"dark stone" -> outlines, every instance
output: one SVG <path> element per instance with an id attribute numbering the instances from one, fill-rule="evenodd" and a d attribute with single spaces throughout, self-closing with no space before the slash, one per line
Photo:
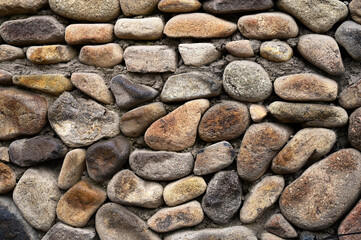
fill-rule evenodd
<path id="1" fill-rule="evenodd" d="M 349 123 L 348 136 L 351 146 L 361 151 L 361 107 L 357 109 L 350 115 Z"/>
<path id="2" fill-rule="evenodd" d="M 12 79 L 13 75 L 11 73 L 4 70 L 1 70 L 0 68 L 0 85 L 3 85 L 12 84 Z"/>
<path id="3" fill-rule="evenodd" d="M 67 240 L 71 239 L 82 240 L 93 240 L 97 239 L 96 237 L 96 233 L 94 228 L 75 228 L 67 225 L 60 222 L 59 222 L 53 226 L 46 234 L 42 239 L 43 240 Z"/>
<path id="4" fill-rule="evenodd" d="M 356 23 L 352 21 L 346 21 L 340 25 L 335 34 L 336 41 L 343 47 L 344 47 L 349 54 L 353 59 L 357 61 L 361 61 L 361 46 L 360 42 L 361 36 L 361 25 Z"/>
<path id="5" fill-rule="evenodd" d="M 207 12 L 214 14 L 236 13 L 242 12 L 259 11 L 266 10 L 272 8 L 274 4 L 272 0 L 235 0 L 231 1 L 227 0 L 211 0 L 204 3 L 203 4 L 203 9 Z"/>

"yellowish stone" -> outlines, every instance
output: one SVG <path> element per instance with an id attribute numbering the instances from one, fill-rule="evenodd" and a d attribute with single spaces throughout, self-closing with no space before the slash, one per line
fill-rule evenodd
<path id="1" fill-rule="evenodd" d="M 38 64 L 53 64 L 57 63 L 68 62 L 75 58 L 77 55 L 77 51 L 74 49 L 68 46 L 62 45 L 50 45 L 48 46 L 35 46 L 28 48 L 27 52 L 26 53 L 28 59 L 32 62 Z"/>

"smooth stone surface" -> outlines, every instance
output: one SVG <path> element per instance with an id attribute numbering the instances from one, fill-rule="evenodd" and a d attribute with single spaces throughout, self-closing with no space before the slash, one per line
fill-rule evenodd
<path id="1" fill-rule="evenodd" d="M 25 58 L 25 53 L 24 55 L 23 49 L 6 44 L 1 44 L 0 47 L 0 62 L 16 60 L 17 59 Z"/>
<path id="2" fill-rule="evenodd" d="M 0 85 L 5 85 L 12 84 L 12 79 L 13 75 L 10 72 L 0 69 Z"/>
<path id="3" fill-rule="evenodd" d="M 202 207 L 206 215 L 214 222 L 218 224 L 224 224 L 229 222 L 240 208 L 242 200 L 242 189 L 240 180 L 238 175 L 236 171 L 220 171 L 213 176 L 208 185 L 206 193 L 202 200 Z"/>
<path id="4" fill-rule="evenodd" d="M 56 217 L 56 206 L 61 194 L 58 188 L 55 174 L 48 169 L 42 168 L 39 169 L 29 168 L 22 176 L 18 182 L 13 192 L 13 199 L 15 203 L 24 217 L 31 226 L 42 231 L 46 231 L 50 229 Z"/>
<path id="5" fill-rule="evenodd" d="M 351 14 L 352 19 L 356 22 L 360 24 L 361 24 L 361 1 L 359 0 L 353 0 L 349 3 L 348 7 Z"/>
<path id="6" fill-rule="evenodd" d="M 251 182 L 255 181 L 261 177 L 267 170 L 273 158 L 277 153 L 287 142 L 292 133 L 292 129 L 288 126 L 275 123 L 265 122 L 267 123 L 260 123 L 251 125 L 246 132 L 241 143 L 237 160 L 237 168 L 239 176 L 244 180 Z"/>
<path id="7" fill-rule="evenodd" d="M 130 137 L 138 137 L 145 133 L 146 129 L 155 121 L 167 114 L 166 110 L 162 102 L 156 102 L 136 108 L 122 115 L 120 119 L 120 127 L 121 131 L 125 136 Z"/>
<path id="8" fill-rule="evenodd" d="M 128 71 L 133 72 L 145 73 L 150 72 L 158 72 L 156 73 L 165 72 L 174 72 L 177 67 L 177 53 L 172 49 L 167 46 L 157 45 L 152 46 L 133 46 L 127 47 L 124 53 L 124 58 L 126 66 Z"/>
<path id="9" fill-rule="evenodd" d="M 110 68 L 115 66 L 122 62 L 123 58 L 123 50 L 118 43 L 108 43 L 108 44 L 102 45 L 90 45 L 82 47 L 80 51 L 79 57 L 79 61 L 87 65 L 105 68 Z"/>
<path id="10" fill-rule="evenodd" d="M 120 6 L 122 11 L 125 16 L 140 15 L 147 15 L 152 13 L 156 8 L 159 1 L 160 0 L 144 0 L 140 1 L 136 0 L 120 0 Z"/>
<path id="11" fill-rule="evenodd" d="M 345 71 L 345 70 L 339 48 L 336 41 L 331 37 L 326 35 L 314 34 L 308 34 L 300 37 L 298 42 L 297 49 L 302 56 L 308 61 L 312 64 L 324 71 L 332 75 L 342 75 Z"/>
<path id="12" fill-rule="evenodd" d="M 319 160 L 322 156 L 326 155 L 332 148 L 336 141 L 336 135 L 334 131 L 328 129 L 320 128 L 304 128 L 296 133 L 294 136 L 280 152 L 276 156 L 273 160 L 272 165 L 272 171 L 278 174 L 286 174 L 295 173 L 299 170 L 309 161 L 315 161 Z"/>
<path id="13" fill-rule="evenodd" d="M 305 127 L 323 127 L 330 128 L 343 126 L 347 124 L 348 118 L 347 112 L 343 108 L 335 106 L 318 104 L 304 103 L 292 103 L 277 101 L 275 101 L 268 106 L 268 109 L 273 116 L 277 119 L 282 122 L 289 123 L 301 123 Z"/>
<path id="14" fill-rule="evenodd" d="M 259 182 L 251 187 L 250 191 L 246 196 L 242 207 L 240 211 L 240 218 L 241 222 L 246 224 L 251 223 L 255 221 L 268 209 L 275 204 L 279 197 L 285 185 L 285 182 L 283 177 L 279 175 L 275 176 L 268 176 L 264 178 Z"/>
<path id="15" fill-rule="evenodd" d="M 173 231 L 181 228 L 195 226 L 202 222 L 204 218 L 204 214 L 200 203 L 196 201 L 191 201 L 191 202 L 181 205 L 175 207 L 171 207 L 163 208 L 155 213 L 153 216 L 148 219 L 147 223 L 150 228 L 155 231 L 161 233 Z"/>
<path id="16" fill-rule="evenodd" d="M 350 115 L 348 133 L 348 138 L 351 145 L 352 146 L 360 151 L 361 151 L 361 107 L 357 109 Z"/>
<path id="17" fill-rule="evenodd" d="M 14 45 L 36 45 L 45 44 L 60 43 L 64 41 L 65 28 L 58 20 L 51 16 L 34 16 L 26 19 L 13 20 L 7 21 L 0 26 L 0 34 L 4 41 L 9 44 Z"/>
<path id="18" fill-rule="evenodd" d="M 336 100 L 338 91 L 338 87 L 337 83 L 333 80 L 322 76 L 317 74 L 308 73 L 299 74 L 289 75 L 277 78 L 274 83 L 274 89 L 276 94 L 283 99 L 289 101 L 332 101 Z"/>
<path id="19" fill-rule="evenodd" d="M 283 238 L 281 238 L 273 234 L 266 232 L 265 232 L 261 234 L 261 236 L 260 240 L 286 240 Z"/>
<path id="20" fill-rule="evenodd" d="M 162 102 L 168 102 L 185 101 L 194 99 L 199 98 L 203 98 L 219 96 L 222 90 L 222 84 L 219 78 L 215 75 L 204 72 L 189 72 L 170 76 L 167 80 L 163 87 L 160 97 L 161 97 Z"/>
<path id="21" fill-rule="evenodd" d="M 192 43 L 188 44 L 180 44 L 178 45 L 178 49 L 185 65 L 194 66 L 200 66 L 209 64 L 215 61 L 222 55 L 220 51 L 218 51 L 214 45 L 210 43 Z"/>
<path id="22" fill-rule="evenodd" d="M 361 199 L 353 209 L 352 209 L 341 223 L 338 229 L 338 235 L 359 232 L 361 231 Z M 359 237 L 359 235 L 352 235 L 345 237 L 341 237 L 347 240 L 357 240 Z"/>
<path id="23" fill-rule="evenodd" d="M 260 55 L 264 58 L 270 61 L 277 62 L 286 62 L 286 61 L 290 60 L 293 55 L 293 51 L 292 49 L 287 43 L 279 41 L 268 41 L 262 43 L 260 49 Z"/>
<path id="24" fill-rule="evenodd" d="M 361 61 L 361 45 L 359 41 L 361 37 L 361 25 L 356 23 L 352 21 L 345 21 L 340 25 L 335 34 L 335 38 L 338 43 L 343 47 L 345 48 L 348 53 L 353 59 L 357 61 Z"/>
<path id="25" fill-rule="evenodd" d="M 71 81 L 74 86 L 84 93 L 90 96 L 96 100 L 102 103 L 106 104 L 110 104 L 114 103 L 115 100 L 111 92 L 106 85 L 105 81 L 104 80 L 100 75 L 93 73 L 73 73 L 71 76 Z"/>
<path id="26" fill-rule="evenodd" d="M 47 232 L 41 240 L 66 240 L 74 238 L 77 240 L 96 240 L 96 233 L 94 228 L 74 228 L 65 224 L 58 222 Z"/>
<path id="27" fill-rule="evenodd" d="M 117 106 L 121 109 L 130 109 L 142 103 L 147 102 L 155 98 L 159 93 L 158 91 L 148 86 L 134 83 L 127 78 L 127 77 L 123 75 L 115 76 L 111 81 L 110 86 L 111 90 L 115 97 Z"/>
<path id="28" fill-rule="evenodd" d="M 313 31 L 317 33 L 322 33 L 326 32 L 331 29 L 334 24 L 343 19 L 347 17 L 348 13 L 347 6 L 342 1 L 336 0 L 324 0 L 320 1 L 306 0 L 281 0 L 277 2 L 277 6 L 282 10 L 290 14 L 298 19 L 302 23 Z"/>
<path id="29" fill-rule="evenodd" d="M 273 7 L 274 5 L 273 1 L 271 0 L 235 0 L 231 1 L 223 0 L 209 0 L 203 3 L 203 9 L 207 12 L 214 14 L 218 14 L 237 13 L 255 11 L 262 11 L 267 10 Z"/>
<path id="30" fill-rule="evenodd" d="M 77 182 L 81 180 L 82 173 L 86 170 L 86 162 L 85 164 L 86 151 L 83 149 L 73 149 L 67 153 L 64 159 L 58 179 L 58 184 L 59 188 L 63 190 L 67 190 L 77 183 Z"/>
<path id="31" fill-rule="evenodd" d="M 118 172 L 128 160 L 131 152 L 131 144 L 128 139 L 121 136 L 117 136 L 117 137 L 106 140 L 100 141 L 94 144 L 87 149 L 86 156 L 86 161 L 87 171 L 91 179 L 95 181 L 100 182 L 108 180 L 112 178 L 114 174 Z"/>
<path id="32" fill-rule="evenodd" d="M 297 37 L 299 30 L 297 24 L 294 19 L 290 16 L 284 13 L 278 12 L 272 12 L 268 13 L 262 13 L 250 15 L 242 16 L 238 21 L 238 28 L 242 35 L 247 38 L 254 39 L 268 40 L 266 39 L 283 39 Z"/>
<path id="33" fill-rule="evenodd" d="M 169 37 L 174 38 L 214 38 L 227 37 L 233 34 L 237 30 L 237 26 L 233 23 L 213 16 L 209 14 L 203 13 L 190 13 L 188 14 L 180 14 L 170 19 L 166 24 L 164 29 L 164 33 Z"/>
<path id="34" fill-rule="evenodd" d="M 12 0 L 10 1 L 3 1 L 1 2 L 0 11 L 0 16 L 8 16 L 22 14 L 33 14 L 35 13 L 43 7 L 47 2 L 47 0 L 34 0 L 30 1 L 16 0 Z"/>
<path id="35" fill-rule="evenodd" d="M 265 106 L 257 104 L 252 104 L 249 108 L 249 110 L 252 121 L 257 122 L 257 123 L 262 121 L 267 115 L 268 114 L 267 109 Z"/>
<path id="36" fill-rule="evenodd" d="M 120 133 L 119 126 L 119 118 L 117 113 L 108 110 L 94 101 L 80 98 L 76 98 L 68 92 L 64 92 L 49 108 L 48 118 L 51 126 L 66 145 L 70 147 L 76 147 L 87 146 L 95 142 L 104 137 L 114 137 Z"/>
<path id="37" fill-rule="evenodd" d="M 4 163 L 0 162 L 0 194 L 4 194 L 9 192 L 13 190 L 16 184 L 16 177 L 14 172 L 9 166 Z"/>
<path id="38" fill-rule="evenodd" d="M 18 90 L 13 88 L 0 88 L 0 108 L 3 114 L 0 115 L 0 122 L 2 126 L 0 129 L 0 140 L 10 140 L 22 135 L 33 135 L 39 133 L 43 128 L 47 122 L 46 118 L 47 110 L 47 102 L 45 98 L 23 91 Z"/>
<path id="39" fill-rule="evenodd" d="M 267 72 L 266 72 L 262 66 L 254 62 L 243 60 L 245 61 L 234 61 L 228 64 L 225 69 L 223 75 L 223 86 L 228 95 L 237 100 L 244 102 L 257 102 L 262 101 L 266 99 L 271 95 L 272 91 L 272 83 Z"/>
<path id="40" fill-rule="evenodd" d="M 103 203 L 106 199 L 106 192 L 102 189 L 98 187 L 93 184 L 88 180 L 82 180 L 70 188 L 60 199 L 57 205 L 56 212 L 58 219 L 63 222 L 71 226 L 76 227 L 85 227 L 91 217 L 96 211 Z"/>
<path id="41" fill-rule="evenodd" d="M 192 12 L 198 10 L 201 6 L 202 4 L 197 0 L 160 0 L 158 4 L 158 9 L 163 12 L 172 13 L 177 13 Z"/>
<path id="42" fill-rule="evenodd" d="M 197 152 L 196 158 L 193 171 L 195 175 L 205 175 L 217 172 L 229 166 L 233 161 L 235 156 L 235 152 L 231 144 L 226 141 L 221 141 L 223 142 L 216 143 L 202 149 Z"/>
<path id="43" fill-rule="evenodd" d="M 244 58 L 252 57 L 254 56 L 254 52 L 250 41 L 248 40 L 237 40 L 239 41 L 235 41 L 227 42 L 225 47 L 229 53 L 230 52 L 233 55 L 237 57 Z"/>
<path id="44" fill-rule="evenodd" d="M 134 150 L 131 154 L 129 158 L 129 164 L 131 169 L 139 176 L 143 178 L 148 180 L 161 181 L 169 181 L 178 179 L 184 177 L 188 175 L 192 172 L 193 166 L 193 157 L 191 153 L 180 153 L 160 151 L 138 150 Z"/>
<path id="45" fill-rule="evenodd" d="M 160 240 L 162 239 L 150 230 L 145 222 L 133 213 L 128 210 L 122 206 L 114 203 L 106 203 L 97 211 L 95 219 L 95 223 L 96 229 L 100 239 L 105 240 L 120 240 L 118 239 L 137 240 L 141 239 L 148 240 Z"/>
<path id="46" fill-rule="evenodd" d="M 163 20 L 159 17 L 148 17 L 150 18 L 136 19 L 132 19 L 122 18 L 118 19 L 115 25 L 114 30 L 115 35 L 120 39 L 141 40 L 156 40 L 162 38 L 163 32 L 164 24 Z"/>
<path id="47" fill-rule="evenodd" d="M 91 44 L 108 43 L 114 40 L 113 34 L 114 36 L 114 25 L 105 23 L 103 24 L 71 24 L 66 27 L 65 32 L 65 40 L 68 44 L 73 45 Z"/>
<path id="48" fill-rule="evenodd" d="M 264 226 L 267 231 L 276 235 L 283 238 L 296 238 L 298 235 L 296 231 L 290 223 L 285 219 L 283 215 L 278 213 L 271 216 L 267 221 Z"/>
<path id="49" fill-rule="evenodd" d="M 0 147 L 0 161 L 6 162 L 10 162 L 10 159 L 8 151 L 8 147 Z"/>
<path id="50" fill-rule="evenodd" d="M 202 99 L 190 101 L 179 107 L 167 115 L 153 123 L 147 130 L 144 136 L 144 140 L 148 146 L 155 150 L 176 151 L 181 151 L 193 146 L 196 140 L 198 125 L 202 115 L 210 105 L 209 100 Z"/>
<path id="51" fill-rule="evenodd" d="M 140 178 L 133 172 L 129 170 L 125 169 L 117 173 L 110 181 L 107 186 L 107 194 L 109 198 L 112 202 L 118 203 L 124 205 L 136 206 L 146 208 L 156 208 L 160 207 L 163 203 L 163 187 L 160 183 L 154 182 L 146 181 Z"/>
<path id="52" fill-rule="evenodd" d="M 292 183 L 286 187 L 281 196 L 279 203 L 282 214 L 292 223 L 298 227 L 308 230 L 319 230 L 327 228 L 333 224 L 348 211 L 353 204 L 359 199 L 359 195 L 361 191 L 361 153 L 354 149 L 342 149 L 332 154 L 326 158 L 314 164 L 310 167 L 297 179 Z"/>
<path id="53" fill-rule="evenodd" d="M 77 52 L 74 48 L 64 45 L 51 45 L 47 46 L 33 46 L 27 49 L 26 54 L 28 60 L 36 64 L 54 64 L 59 63 L 68 62 L 72 60 L 77 56 Z"/>
<path id="54" fill-rule="evenodd" d="M 361 106 L 361 78 L 360 80 L 349 86 L 342 91 L 339 95 L 339 104 L 344 108 L 349 109 L 356 108 Z"/>

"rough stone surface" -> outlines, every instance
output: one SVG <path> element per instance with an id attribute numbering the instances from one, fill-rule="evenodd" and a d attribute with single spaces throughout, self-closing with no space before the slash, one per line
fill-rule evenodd
<path id="1" fill-rule="evenodd" d="M 298 235 L 296 231 L 288 221 L 284 218 L 282 214 L 274 214 L 269 218 L 265 224 L 265 228 L 267 231 L 272 233 L 280 237 L 285 238 L 296 238 Z"/>
<path id="2" fill-rule="evenodd" d="M 214 14 L 241 13 L 239 12 L 261 11 L 267 10 L 273 7 L 274 5 L 272 0 L 237 0 L 233 1 L 221 0 L 210 0 L 203 3 L 203 9 L 207 12 Z"/>
<path id="3" fill-rule="evenodd" d="M 202 4 L 197 0 L 160 0 L 158 4 L 158 9 L 162 11 L 163 12 L 171 13 L 175 13 L 191 12 L 198 10 L 201 6 Z"/>
<path id="4" fill-rule="evenodd" d="M 349 109 L 356 108 L 361 106 L 361 78 L 360 80 L 349 86 L 342 91 L 339 95 L 339 104 L 344 108 Z"/>
<path id="5" fill-rule="evenodd" d="M 219 58 L 222 55 L 220 51 L 218 51 L 214 45 L 210 43 L 191 43 L 189 44 L 180 44 L 178 45 L 178 49 L 185 65 L 194 66 L 200 66 L 209 64 L 213 62 Z"/>
<path id="6" fill-rule="evenodd" d="M 0 69 L 0 85 L 5 85 L 12 84 L 12 79 L 13 75 L 10 72 L 3 70 Z"/>
<path id="7" fill-rule="evenodd" d="M 36 0 L 30 1 L 16 0 L 12 0 L 10 1 L 3 1 L 1 2 L 0 11 L 0 16 L 8 16 L 20 14 L 30 14 L 35 13 L 43 7 L 47 2 L 47 0 Z"/>
<path id="8" fill-rule="evenodd" d="M 16 177 L 14 172 L 9 166 L 4 163 L 0 162 L 0 194 L 4 194 L 13 190 L 16 184 Z"/>
<path id="9" fill-rule="evenodd" d="M 2 44 L 1 46 L 0 44 L 0 62 L 9 61 L 17 59 L 25 58 L 25 53 L 24 55 L 23 49 L 6 44 Z"/>
<path id="10" fill-rule="evenodd" d="M 49 230 L 41 240 L 66 240 L 70 239 L 85 240 L 96 240 L 96 233 L 94 228 L 74 228 L 65 224 L 58 222 L 50 229 Z"/>
<path id="11" fill-rule="evenodd" d="M 270 233 L 265 232 L 261 234 L 261 236 L 260 240 L 284 240 L 286 239 L 282 238 Z"/>
<path id="12" fill-rule="evenodd" d="M 229 53 L 230 52 L 233 55 L 237 57 L 244 58 L 252 57 L 254 56 L 254 52 L 250 41 L 248 40 L 237 40 L 239 41 L 235 41 L 227 42 L 225 47 Z"/>
<path id="13" fill-rule="evenodd" d="M 243 180 L 250 181 L 252 182 L 260 178 L 267 170 L 273 158 L 277 153 L 286 143 L 292 133 L 292 129 L 287 126 L 275 123 L 260 123 L 251 125 L 247 130 L 243 138 L 237 160 L 237 167 L 238 173 Z"/>
<path id="14" fill-rule="evenodd" d="M 122 18 L 118 19 L 115 25 L 114 32 L 116 36 L 120 39 L 143 40 L 156 40 L 162 38 L 163 32 L 164 24 L 163 20 L 159 17 L 148 17 L 150 18 L 136 19 L 132 19 Z"/>
<path id="15" fill-rule="evenodd" d="M 266 59 L 270 61 L 277 62 L 285 62 L 289 60 L 290 60 L 293 55 L 293 51 L 292 49 L 287 43 L 279 41 L 268 41 L 262 43 L 260 49 L 260 55 Z"/>
<path id="16" fill-rule="evenodd" d="M 8 148 L 6 147 L 0 147 L 0 161 L 9 162 L 10 162 L 10 156 L 9 158 Z"/>
<path id="17" fill-rule="evenodd" d="M 262 121 L 267 115 L 267 108 L 265 106 L 257 104 L 252 104 L 249 108 L 249 110 L 252 121 L 257 122 L 257 123 Z"/>
<path id="18" fill-rule="evenodd" d="M 354 208 L 350 211 L 346 217 L 341 223 L 338 229 L 338 233 L 339 235 L 344 234 L 359 232 L 361 231 L 361 199 Z M 352 235 L 345 237 L 341 237 L 345 240 L 357 240 L 359 237 L 359 235 Z"/>
<path id="19" fill-rule="evenodd" d="M 58 179 L 58 184 L 59 188 L 63 190 L 67 190 L 77 183 L 77 182 L 81 180 L 82 173 L 84 172 L 86 168 L 85 159 L 86 155 L 86 151 L 83 149 L 74 149 L 69 152 L 66 155 L 64 159 Z"/>
<path id="20" fill-rule="evenodd" d="M 154 11 L 158 4 L 159 0 L 144 0 L 140 1 L 134 0 L 120 0 L 120 5 L 121 9 L 125 16 L 140 15 L 146 15 L 150 14 Z"/>
<path id="21" fill-rule="evenodd" d="M 36 64 L 53 64 L 65 62 L 69 62 L 77 56 L 77 52 L 74 48 L 64 45 L 51 45 L 47 46 L 33 46 L 29 48 L 28 48 L 26 53 L 27 59 Z"/>
<path id="22" fill-rule="evenodd" d="M 350 115 L 348 133 L 348 138 L 350 142 L 351 146 L 352 146 L 360 151 L 361 151 L 361 107 L 357 109 Z"/>
<path id="23" fill-rule="evenodd" d="M 87 65 L 95 66 L 105 68 L 110 68 L 115 66 L 121 62 L 122 62 L 123 58 L 123 50 L 118 43 L 109 43 L 104 45 L 85 46 L 81 48 L 79 56 L 79 61 Z"/>
<path id="24" fill-rule="evenodd" d="M 361 1 L 359 0 L 353 0 L 349 3 L 348 7 L 351 14 L 352 19 L 356 22 L 360 24 L 361 24 Z"/>
<path id="25" fill-rule="evenodd" d="M 352 21 L 346 21 L 340 25 L 335 34 L 336 41 L 343 47 L 345 48 L 348 53 L 353 59 L 357 61 L 361 61 L 361 45 L 359 44 L 359 40 L 361 37 L 361 25 L 356 23 Z"/>
<path id="26" fill-rule="evenodd" d="M 65 40 L 68 44 L 73 45 L 91 44 L 108 43 L 114 41 L 114 25 L 105 23 L 103 24 L 72 24 L 67 26 L 65 30 Z"/>

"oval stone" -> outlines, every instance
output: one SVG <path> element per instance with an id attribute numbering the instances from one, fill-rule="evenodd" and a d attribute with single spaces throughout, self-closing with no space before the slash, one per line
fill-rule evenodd
<path id="1" fill-rule="evenodd" d="M 125 16 L 140 15 L 147 15 L 153 12 L 156 8 L 159 1 L 160 0 L 144 0 L 140 1 L 136 0 L 120 0 L 120 4 L 121 8 L 122 11 Z"/>
<path id="2" fill-rule="evenodd" d="M 97 239 L 95 229 L 93 228 L 75 228 L 67 225 L 60 222 L 58 222 L 47 232 L 41 240 L 66 240 L 70 239 L 85 240 L 95 240 Z"/>
<path id="3" fill-rule="evenodd" d="M 87 65 L 100 67 L 105 68 L 110 68 L 115 66 L 121 62 L 122 62 L 123 58 L 123 50 L 118 43 L 109 43 L 104 45 L 85 46 L 81 48 L 79 56 L 79 61 Z"/>
<path id="4" fill-rule="evenodd" d="M 75 58 L 77 56 L 77 52 L 75 49 L 68 46 L 62 45 L 51 45 L 47 46 L 33 46 L 29 48 L 28 49 L 26 53 L 27 59 L 36 64 L 54 64 L 59 63 L 68 62 Z"/>
<path id="5" fill-rule="evenodd" d="M 352 21 L 346 21 L 340 25 L 337 30 L 335 34 L 335 38 L 338 43 L 343 47 L 345 48 L 348 53 L 353 59 L 357 61 L 361 61 L 361 44 L 359 43 L 359 39 L 361 39 L 361 25 L 356 23 Z"/>
<path id="6" fill-rule="evenodd" d="M 361 1 L 359 0 L 352 0 L 349 4 L 349 10 L 351 14 L 352 19 L 356 22 L 360 24 L 361 24 Z"/>
<path id="7" fill-rule="evenodd" d="M 14 171 L 7 165 L 1 162 L 0 163 L 0 194 L 4 194 L 9 192 L 13 190 L 16 184 L 16 177 Z M 1 233 L 1 229 L 0 231 Z M 1 212 L 1 209 L 0 211 Z M 0 214 L 1 216 L 1 213 Z"/>
<path id="8" fill-rule="evenodd" d="M 261 11 L 267 10 L 273 7 L 274 5 L 273 1 L 271 0 L 235 0 L 231 1 L 223 0 L 209 0 L 203 3 L 203 9 L 207 12 L 214 14 L 241 13 L 239 12 Z"/>
<path id="9" fill-rule="evenodd" d="M 24 55 L 23 49 L 9 45 L 5 44 L 1 44 L 3 45 L 0 45 L 0 62 L 16 60 L 17 59 L 25 58 L 25 53 Z"/>
<path id="10" fill-rule="evenodd" d="M 361 78 L 360 80 L 349 86 L 342 91 L 339 95 L 339 104 L 344 108 L 349 109 L 356 108 L 361 106 Z"/>
<path id="11" fill-rule="evenodd" d="M 163 12 L 172 13 L 176 13 L 192 12 L 198 10 L 201 6 L 202 4 L 197 0 L 160 0 L 158 4 L 158 9 Z"/>
<path id="12" fill-rule="evenodd" d="M 244 58 L 252 57 L 254 56 L 254 52 L 250 41 L 248 40 L 239 40 L 237 41 L 233 41 L 226 43 L 226 45 L 225 47 L 229 53 L 230 52 L 233 55 L 237 57 Z"/>
<path id="13" fill-rule="evenodd" d="M 199 67 L 200 66 L 209 64 L 215 61 L 221 56 L 221 52 L 217 50 L 215 46 L 213 44 L 209 43 L 188 43 L 190 44 L 184 43 L 186 44 L 179 44 L 178 47 L 178 51 L 179 51 L 183 61 L 185 65 L 191 66 L 195 66 Z"/>
<path id="14" fill-rule="evenodd" d="M 12 79 L 13 75 L 10 72 L 0 69 L 0 85 L 6 85 L 10 84 L 8 85 L 12 84 Z"/>
<path id="15" fill-rule="evenodd" d="M 164 22 L 160 17 L 148 17 L 150 18 L 134 19 L 130 19 L 124 18 L 118 19 L 115 25 L 114 30 L 115 35 L 120 39 L 141 40 L 156 40 L 162 38 L 163 34 Z"/>
<path id="16" fill-rule="evenodd" d="M 262 43 L 260 49 L 260 55 L 264 58 L 270 61 L 277 62 L 286 62 L 286 61 L 290 60 L 293 55 L 293 51 L 292 49 L 287 43 L 279 41 L 268 41 Z"/>
<path id="17" fill-rule="evenodd" d="M 350 116 L 348 132 L 348 138 L 350 142 L 351 146 L 352 146 L 360 151 L 361 151 L 361 107 L 357 109 L 350 115 Z"/>
<path id="18" fill-rule="evenodd" d="M 114 35 L 114 24 L 71 24 L 66 27 L 65 32 L 65 40 L 68 44 L 73 45 L 91 44 L 104 43 L 108 43 L 114 40 L 113 34 Z"/>
<path id="19" fill-rule="evenodd" d="M 85 158 L 86 156 L 86 151 L 83 149 L 73 149 L 67 153 L 64 159 L 61 170 L 59 174 L 58 181 L 58 186 L 63 190 L 67 190 L 77 183 L 80 180 L 82 175 L 86 168 Z"/>

